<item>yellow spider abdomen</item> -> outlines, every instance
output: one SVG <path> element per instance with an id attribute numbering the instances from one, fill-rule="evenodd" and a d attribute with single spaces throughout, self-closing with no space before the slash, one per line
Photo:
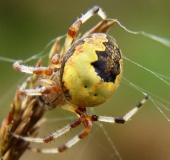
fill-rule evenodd
<path id="1" fill-rule="evenodd" d="M 73 43 L 68 51 L 63 58 L 63 63 L 62 61 L 60 76 L 61 88 L 65 97 L 71 104 L 82 107 L 90 107 L 97 106 L 105 102 L 112 96 L 119 84 L 121 78 L 122 72 L 122 57 L 121 52 L 118 47 L 115 41 L 112 37 L 107 35 L 103 33 L 95 33 L 84 38 L 80 39 Z"/>

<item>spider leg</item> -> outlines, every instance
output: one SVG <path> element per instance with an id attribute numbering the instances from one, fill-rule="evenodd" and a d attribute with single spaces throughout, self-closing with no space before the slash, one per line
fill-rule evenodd
<path id="1" fill-rule="evenodd" d="M 60 39 L 61 41 L 62 37 L 57 37 L 50 51 L 49 56 L 49 60 L 51 60 L 51 59 L 55 54 L 59 52 L 60 48 Z"/>
<path id="2" fill-rule="evenodd" d="M 122 117 L 110 117 L 102 116 L 92 115 L 87 117 L 86 119 L 92 121 L 100 121 L 110 123 L 119 123 L 123 124 L 129 120 L 130 120 L 131 117 L 136 114 L 140 107 L 147 101 L 148 97 L 147 94 L 144 99 L 143 99 L 131 110 L 125 115 Z"/>
<path id="3" fill-rule="evenodd" d="M 59 137 L 69 131 L 70 131 L 71 128 L 74 128 L 81 124 L 85 119 L 86 115 L 87 115 L 86 111 L 87 110 L 83 108 L 83 109 L 79 107 L 78 106 L 75 110 L 75 114 L 76 112 L 79 116 L 80 114 L 80 117 L 74 121 L 58 130 L 48 136 L 47 136 L 44 138 L 36 138 L 26 137 L 19 135 L 14 134 L 16 133 L 9 133 L 11 134 L 15 137 L 29 142 L 42 143 L 47 143 Z"/>
<path id="4" fill-rule="evenodd" d="M 21 61 L 18 61 L 13 64 L 13 68 L 17 71 L 18 71 L 30 74 L 43 75 L 50 76 L 52 73 L 52 69 L 48 67 L 39 67 L 41 66 L 37 67 L 31 67 L 23 65 Z"/>
<path id="5" fill-rule="evenodd" d="M 114 20 L 113 20 L 109 22 L 106 21 L 108 20 L 103 20 L 101 21 L 95 26 L 84 34 L 83 34 L 82 38 L 86 37 L 91 34 L 94 33 L 106 33 L 109 28 L 118 21 Z"/>
<path id="6" fill-rule="evenodd" d="M 29 147 L 28 149 L 34 152 L 43 153 L 47 153 L 54 154 L 58 153 L 63 152 L 70 148 L 74 145 L 80 140 L 87 136 L 91 129 L 92 125 L 91 121 L 84 120 L 83 123 L 85 127 L 85 129 L 77 135 L 70 140 L 64 144 L 56 148 L 44 149 L 33 148 Z"/>
<path id="7" fill-rule="evenodd" d="M 65 41 L 65 42 L 62 53 L 63 54 L 65 54 L 71 45 L 73 41 L 75 36 L 82 24 L 86 22 L 89 19 L 95 14 L 96 14 L 102 18 L 104 20 L 106 19 L 106 15 L 105 14 L 100 7 L 96 6 L 95 6 L 89 10 L 83 15 L 82 16 L 82 17 L 77 19 L 71 26 L 68 31 Z M 61 55 L 61 56 L 62 57 L 64 55 Z"/>
<path id="8" fill-rule="evenodd" d="M 87 136 L 90 131 L 92 126 L 92 122 L 90 121 L 100 121 L 112 123 L 124 123 L 129 120 L 132 116 L 136 114 L 136 113 L 143 104 L 147 101 L 148 97 L 149 96 L 145 96 L 145 98 L 138 103 L 135 107 L 124 116 L 122 117 L 109 117 L 93 115 L 89 116 L 88 115 L 85 108 L 77 107 L 75 110 L 75 112 L 79 115 L 80 115 L 79 119 L 76 120 L 67 125 L 59 130 L 44 138 L 33 138 L 20 136 L 10 132 L 10 134 L 17 138 L 21 139 L 25 141 L 40 143 L 47 143 L 57 138 L 74 128 L 83 123 L 85 127 L 85 129 L 66 143 L 62 145 L 57 148 L 46 149 L 28 148 L 32 151 L 40 153 L 49 153 L 53 154 L 57 153 L 62 152 L 71 147 L 75 144 L 81 139 Z"/>
<path id="9" fill-rule="evenodd" d="M 59 83 L 58 82 L 58 75 L 56 72 L 55 74 L 51 76 L 51 78 L 55 78 L 55 81 L 51 79 L 44 78 L 40 78 L 37 82 L 39 86 L 42 86 L 40 87 L 39 87 L 31 89 L 29 88 L 30 89 L 26 89 L 27 85 L 27 83 L 23 83 L 21 87 L 18 89 L 18 93 L 22 95 L 35 96 L 39 96 L 45 94 L 50 94 L 55 92 L 59 92 L 61 90 L 60 87 Z"/>
<path id="10" fill-rule="evenodd" d="M 46 87 L 44 86 L 40 88 L 30 89 L 26 89 L 22 86 L 18 89 L 18 93 L 22 95 L 35 96 L 39 96 L 45 94 L 50 94 L 55 92 L 59 92 L 60 90 L 60 85 L 56 83 L 51 86 Z"/>
<path id="11" fill-rule="evenodd" d="M 87 136 L 90 131 L 92 126 L 92 122 L 88 120 L 86 120 L 87 114 L 86 109 L 79 107 L 78 106 L 75 110 L 76 113 L 80 115 L 80 117 L 76 120 L 72 122 L 64 127 L 63 127 L 55 132 L 44 138 L 37 138 L 25 137 L 20 135 L 14 134 L 16 133 L 9 132 L 13 137 L 21 139 L 28 142 L 43 143 L 47 143 L 53 140 L 58 138 L 64 134 L 71 130 L 71 129 L 76 127 L 82 123 L 84 124 L 85 129 L 66 143 L 62 145 L 57 148 L 51 149 L 46 149 L 28 148 L 32 151 L 42 153 L 57 153 L 62 152 L 71 147 L 75 144 L 80 140 Z"/>
<path id="12" fill-rule="evenodd" d="M 49 61 L 49 66 L 53 68 L 53 67 L 58 68 L 62 67 L 61 66 L 60 59 L 59 50 L 60 52 L 60 42 L 63 37 L 65 37 L 65 35 L 63 36 L 61 36 L 57 38 L 56 39 L 51 49 L 49 54 L 49 58 L 50 62 Z"/>
<path id="13" fill-rule="evenodd" d="M 98 28 L 100 29 L 96 32 L 99 32 L 106 33 L 111 26 L 116 23 L 117 23 L 117 20 L 113 20 L 111 21 L 110 21 L 106 23 L 102 26 L 100 27 L 102 28 Z"/>

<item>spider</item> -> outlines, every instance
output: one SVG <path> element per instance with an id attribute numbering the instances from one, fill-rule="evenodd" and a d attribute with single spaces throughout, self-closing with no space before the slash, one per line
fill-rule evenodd
<path id="1" fill-rule="evenodd" d="M 15 137 L 29 142 L 42 143 L 47 143 L 61 136 L 72 129 L 82 124 L 84 125 L 85 129 L 66 143 L 54 149 L 41 149 L 31 148 L 32 151 L 44 153 L 57 153 L 62 152 L 69 148 L 88 135 L 92 127 L 92 122 L 97 121 L 122 124 L 129 120 L 147 100 L 148 96 L 146 95 L 144 99 L 139 102 L 135 107 L 122 117 L 110 117 L 94 115 L 89 115 L 86 109 L 88 107 L 93 107 L 104 103 L 113 95 L 119 84 L 122 74 L 122 54 L 114 38 L 106 34 L 106 31 L 117 21 L 114 20 L 107 22 L 105 14 L 100 7 L 94 6 L 72 24 L 67 33 L 64 45 L 60 53 L 57 53 L 59 49 L 58 45 L 60 38 L 57 39 L 50 54 L 50 59 L 51 59 L 49 67 L 31 67 L 23 65 L 21 60 L 14 63 L 13 68 L 18 71 L 31 74 L 35 74 L 40 76 L 38 83 L 34 89 L 25 88 L 25 86 L 21 86 L 18 92 L 23 95 L 30 96 L 37 96 L 40 103 L 45 103 L 47 110 L 59 107 L 72 112 L 78 115 L 78 118 L 65 126 L 44 138 L 36 138 L 26 137 L 12 133 L 11 134 Z M 77 33 L 82 24 L 83 24 L 95 14 L 97 14 L 102 20 L 96 25 L 82 36 L 80 35 L 76 36 Z"/>

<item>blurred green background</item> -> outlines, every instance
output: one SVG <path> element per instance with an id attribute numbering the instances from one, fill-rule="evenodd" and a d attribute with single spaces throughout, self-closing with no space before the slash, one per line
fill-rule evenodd
<path id="1" fill-rule="evenodd" d="M 65 34 L 74 20 L 94 5 L 98 5 L 103 8 L 108 17 L 117 19 L 128 28 L 132 30 L 143 30 L 149 33 L 170 39 L 170 34 L 169 30 L 170 22 L 170 1 L 166 0 L 145 0 L 141 1 L 131 0 L 107 0 L 99 1 L 95 0 L 83 1 L 77 0 L 67 1 L 51 0 L 47 1 L 43 0 L 31 1 L 27 0 L 23 1 L 16 0 L 12 1 L 1 0 L 0 3 L 0 56 L 17 60 L 20 59 L 26 59 L 33 55 L 38 53 L 43 50 L 47 43 L 57 36 Z M 64 160 L 68 159 L 75 160 L 89 160 L 118 159 L 115 155 L 113 147 L 109 142 L 113 143 L 120 154 L 123 160 L 170 160 L 170 128 L 169 123 L 157 109 L 152 102 L 149 100 L 132 120 L 125 125 L 121 125 L 103 124 L 104 130 L 95 123 L 89 136 L 64 153 L 56 155 L 46 155 L 38 154 L 27 151 L 21 158 L 23 160 L 46 160 L 47 158 L 50 160 L 57 159 Z M 124 55 L 134 61 L 154 71 L 170 77 L 169 71 L 170 69 L 170 49 L 163 45 L 140 35 L 133 35 L 123 30 L 116 24 L 108 33 L 115 37 Z M 128 112 L 138 101 L 144 97 L 140 92 L 122 82 L 118 90 L 114 96 L 105 104 L 95 108 L 89 112 L 101 115 L 114 116 L 121 116 Z M 0 122 L 6 115 L 16 89 L 27 76 L 12 69 L 12 62 L 0 61 Z M 123 76 L 132 82 L 169 102 L 170 95 L 169 86 L 162 82 L 146 71 L 124 60 L 124 72 Z M 45 116 L 49 118 L 48 122 L 40 129 L 40 137 L 47 135 L 72 120 L 66 117 L 75 116 L 70 113 L 60 109 L 56 109 L 48 112 Z M 39 147 L 49 148 L 56 147 L 65 142 L 78 133 L 82 127 L 73 130 L 59 139 L 45 145 L 39 144 L 35 146 Z M 81 28 L 81 33 L 89 29 L 100 20 L 96 15 Z M 65 120 L 57 120 L 54 118 L 64 118 Z M 168 111 L 163 112 L 168 115 L 170 116 Z M 29 62 L 28 64 L 33 64 L 36 62 Z M 170 104 L 166 106 L 170 109 Z M 43 61 L 46 65 L 47 60 Z M 105 130 L 108 136 L 105 136 Z"/>

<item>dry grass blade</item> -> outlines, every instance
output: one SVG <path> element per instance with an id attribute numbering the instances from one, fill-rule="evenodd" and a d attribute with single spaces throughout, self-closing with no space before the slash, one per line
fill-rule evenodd
<path id="1" fill-rule="evenodd" d="M 1 160 L 18 160 L 19 158 L 27 148 L 29 144 L 29 142 L 24 141 L 20 139 L 17 139 L 13 137 L 8 133 L 11 132 L 15 133 L 19 135 L 32 136 L 36 136 L 37 134 L 37 129 L 41 126 L 45 119 L 40 119 L 44 113 L 45 112 L 43 104 L 42 103 L 42 107 L 39 102 L 35 96 L 30 97 L 24 97 L 20 95 L 16 92 L 14 99 L 10 107 L 10 109 L 7 116 L 3 121 L 0 130 L 0 154 Z M 35 85 L 38 78 L 36 75 L 30 77 L 24 82 L 27 87 L 32 89 Z M 37 66 L 41 64 L 40 60 L 37 64 Z"/>

